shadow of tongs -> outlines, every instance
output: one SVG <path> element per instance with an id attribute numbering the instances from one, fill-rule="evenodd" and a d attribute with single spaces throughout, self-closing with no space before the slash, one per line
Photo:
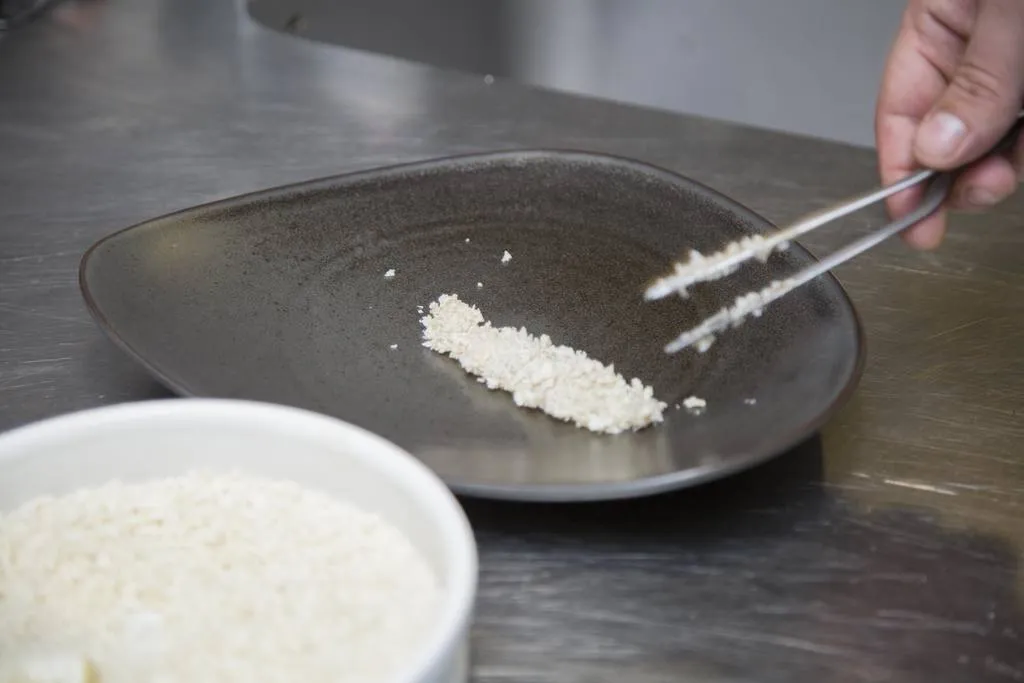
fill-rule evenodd
<path id="1" fill-rule="evenodd" d="M 741 324 L 747 316 L 760 316 L 763 308 L 810 281 L 930 216 L 944 204 L 957 176 L 965 169 L 959 168 L 951 171 L 921 170 L 900 181 L 868 192 L 807 216 L 771 234 L 749 236 L 727 246 L 721 251 L 707 255 L 691 250 L 688 261 L 677 263 L 671 273 L 653 282 L 644 293 L 647 300 L 657 300 L 673 294 L 687 296 L 687 289 L 695 284 L 724 278 L 737 270 L 746 262 L 755 258 L 765 262 L 773 252 L 785 250 L 791 241 L 826 224 L 884 200 L 909 188 L 927 183 L 921 203 L 911 212 L 835 252 L 788 278 L 773 282 L 763 289 L 740 296 L 734 302 L 679 336 L 665 347 L 665 353 L 675 353 L 692 345 L 702 352 L 710 347 L 718 333 Z M 1013 148 L 1024 124 L 1024 111 L 1011 128 L 986 156 L 1000 154 Z"/>

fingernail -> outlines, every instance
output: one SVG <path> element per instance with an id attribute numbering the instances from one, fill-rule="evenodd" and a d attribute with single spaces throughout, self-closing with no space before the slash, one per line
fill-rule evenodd
<path id="1" fill-rule="evenodd" d="M 940 160 L 948 158 L 954 155 L 966 137 L 967 129 L 963 121 L 954 115 L 947 112 L 938 112 L 927 119 L 922 125 L 917 135 L 917 147 L 920 154 L 931 159 Z"/>
<path id="2" fill-rule="evenodd" d="M 977 188 L 972 188 L 968 190 L 966 198 L 969 204 L 979 207 L 987 207 L 992 206 L 998 203 L 999 199 L 995 194 L 988 190 Z"/>

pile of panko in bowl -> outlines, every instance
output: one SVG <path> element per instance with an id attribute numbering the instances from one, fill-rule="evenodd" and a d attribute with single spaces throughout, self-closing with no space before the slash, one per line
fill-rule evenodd
<path id="1" fill-rule="evenodd" d="M 477 581 L 477 555 L 471 529 L 457 501 L 435 475 L 395 445 L 352 425 L 297 409 L 239 401 L 188 399 L 125 404 L 52 419 L 0 435 L 0 683 L 456 683 L 468 679 L 468 634 Z"/>

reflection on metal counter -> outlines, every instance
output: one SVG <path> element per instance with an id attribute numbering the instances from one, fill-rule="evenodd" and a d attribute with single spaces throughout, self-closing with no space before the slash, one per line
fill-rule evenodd
<path id="1" fill-rule="evenodd" d="M 775 0 L 768 2 L 745 0 L 432 0 L 249 0 L 249 13 L 264 26 L 304 38 L 493 77 L 569 92 L 865 145 L 873 144 L 873 113 L 878 77 L 905 3 L 892 0 Z"/>
<path id="2" fill-rule="evenodd" d="M 1003 683 L 1024 680 L 1024 464 L 1020 407 L 1024 402 L 1024 194 L 986 214 L 958 217 L 942 250 L 923 255 L 889 242 L 836 272 L 862 314 L 869 354 L 863 380 L 852 402 L 810 443 L 742 476 L 682 493 L 628 504 L 518 505 L 463 500 L 478 538 L 482 572 L 474 634 L 473 683 L 592 683 L 596 681 L 728 683 Z M 562 146 L 636 158 L 694 177 L 781 224 L 878 182 L 872 151 L 530 88 L 325 45 L 268 31 L 250 21 L 240 0 L 109 0 L 63 3 L 0 40 L 0 430 L 80 408 L 167 395 L 95 328 L 78 293 L 77 267 L 88 244 L 120 227 L 213 199 L 347 171 L 453 154 L 513 148 Z M 868 232 L 883 215 L 852 216 L 839 234 L 811 235 L 805 245 L 820 254 Z M 778 399 L 757 395 L 758 408 Z M 71 9 L 80 23 L 67 29 Z"/>
<path id="3" fill-rule="evenodd" d="M 58 0 L 0 0 L 0 31 L 11 29 L 34 17 L 49 5 Z"/>

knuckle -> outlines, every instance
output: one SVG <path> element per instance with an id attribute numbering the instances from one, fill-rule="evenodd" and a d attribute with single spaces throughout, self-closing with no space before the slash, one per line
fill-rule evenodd
<path id="1" fill-rule="evenodd" d="M 962 64 L 950 86 L 954 92 L 971 102 L 990 107 L 1004 107 L 1011 97 L 1013 90 L 1009 85 L 1006 78 L 990 69 L 970 61 Z"/>
<path id="2" fill-rule="evenodd" d="M 918 28 L 933 32 L 937 29 L 965 42 L 969 37 L 978 13 L 978 0 L 920 0 L 918 4 L 917 21 Z"/>

